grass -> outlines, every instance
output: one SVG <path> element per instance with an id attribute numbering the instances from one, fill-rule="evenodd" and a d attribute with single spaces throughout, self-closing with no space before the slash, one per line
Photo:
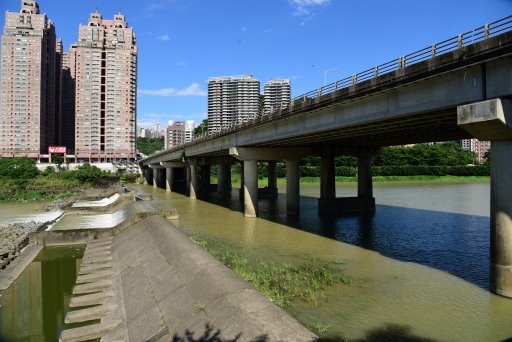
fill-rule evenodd
<path id="1" fill-rule="evenodd" d="M 232 251 L 232 247 L 213 241 L 195 237 L 194 241 L 205 249 L 213 256 L 222 262 L 240 276 L 248 281 L 264 295 L 277 305 L 284 308 L 289 306 L 298 299 L 317 305 L 319 300 L 327 300 L 327 290 L 337 284 L 351 284 L 352 280 L 337 269 L 333 268 L 330 263 L 314 259 L 309 259 L 298 265 L 289 263 L 277 262 L 268 262 Z"/>
<path id="2" fill-rule="evenodd" d="M 490 176 L 421 176 L 374 176 L 372 180 L 376 183 L 418 183 L 422 182 L 441 183 L 475 183 L 490 182 Z M 320 184 L 320 177 L 300 177 L 300 184 Z M 340 184 L 345 183 L 357 183 L 357 177 L 336 177 L 336 183 Z M 259 179 L 258 183 L 261 188 L 268 184 L 267 179 Z M 277 185 L 282 185 L 286 184 L 286 178 L 277 178 Z M 233 177 L 232 181 L 234 185 L 240 185 L 240 177 Z M 217 181 L 215 177 L 212 177 L 211 181 L 214 185 Z"/>

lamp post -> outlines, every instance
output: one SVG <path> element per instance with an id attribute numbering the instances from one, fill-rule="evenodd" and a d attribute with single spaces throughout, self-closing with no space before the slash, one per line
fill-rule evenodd
<path id="1" fill-rule="evenodd" d="M 313 64 L 312 67 L 316 68 L 322 71 L 324 75 L 324 86 L 328 85 L 327 84 L 327 74 L 331 71 L 337 71 L 341 70 L 337 68 L 325 69 Z"/>

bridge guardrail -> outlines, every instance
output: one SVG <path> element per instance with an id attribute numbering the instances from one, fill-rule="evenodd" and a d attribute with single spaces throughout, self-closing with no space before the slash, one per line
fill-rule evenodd
<path id="1" fill-rule="evenodd" d="M 345 78 L 339 80 L 295 97 L 290 105 L 291 107 L 296 102 L 300 102 L 319 97 L 356 84 L 362 82 L 399 70 L 411 65 L 434 58 L 449 52 L 455 51 L 469 45 L 477 43 L 498 35 L 512 30 L 512 15 L 508 16 L 459 35 L 408 54 Z M 219 131 L 215 132 L 208 131 L 195 138 L 191 142 L 180 145 L 155 155 L 155 156 L 187 147 L 206 140 L 218 138 L 235 132 L 249 126 L 257 120 L 261 122 L 269 121 L 277 117 L 282 117 L 282 108 L 273 112 L 250 119 L 234 122 L 228 125 L 223 126 Z"/>

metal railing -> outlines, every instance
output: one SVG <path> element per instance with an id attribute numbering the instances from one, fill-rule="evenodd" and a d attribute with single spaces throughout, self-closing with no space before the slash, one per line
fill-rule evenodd
<path id="1" fill-rule="evenodd" d="M 399 70 L 411 65 L 434 58 L 443 54 L 461 49 L 467 46 L 487 39 L 512 30 L 512 15 L 511 15 L 451 38 L 436 44 L 432 45 L 398 58 L 342 79 L 295 97 L 292 101 L 289 107 L 293 107 L 295 102 L 303 102 L 307 100 L 311 100 L 377 77 Z M 257 120 L 262 123 L 281 116 L 282 115 L 278 115 L 281 109 L 270 113 L 266 113 L 252 119 L 247 119 L 222 126 L 220 130 L 213 132 L 211 131 L 205 132 L 193 138 L 192 142 L 177 146 L 155 155 L 157 155 L 181 149 L 193 145 L 197 143 L 227 135 L 247 127 Z"/>

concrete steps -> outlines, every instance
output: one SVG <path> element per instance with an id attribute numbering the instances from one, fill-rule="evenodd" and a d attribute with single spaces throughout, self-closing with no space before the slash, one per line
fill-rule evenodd
<path id="1" fill-rule="evenodd" d="M 123 324 L 124 318 L 121 313 L 125 312 L 119 308 L 119 288 L 116 284 L 116 274 L 113 270 L 112 242 L 114 238 L 111 237 L 89 241 L 86 247 L 79 272 L 72 292 L 73 296 L 70 302 L 70 306 L 73 310 L 68 312 L 65 318 L 65 324 L 85 323 L 99 320 L 101 322 L 78 327 L 65 329 L 61 334 L 59 341 L 85 341 L 102 338 Z M 118 340 L 123 340 L 123 336 Z"/>

